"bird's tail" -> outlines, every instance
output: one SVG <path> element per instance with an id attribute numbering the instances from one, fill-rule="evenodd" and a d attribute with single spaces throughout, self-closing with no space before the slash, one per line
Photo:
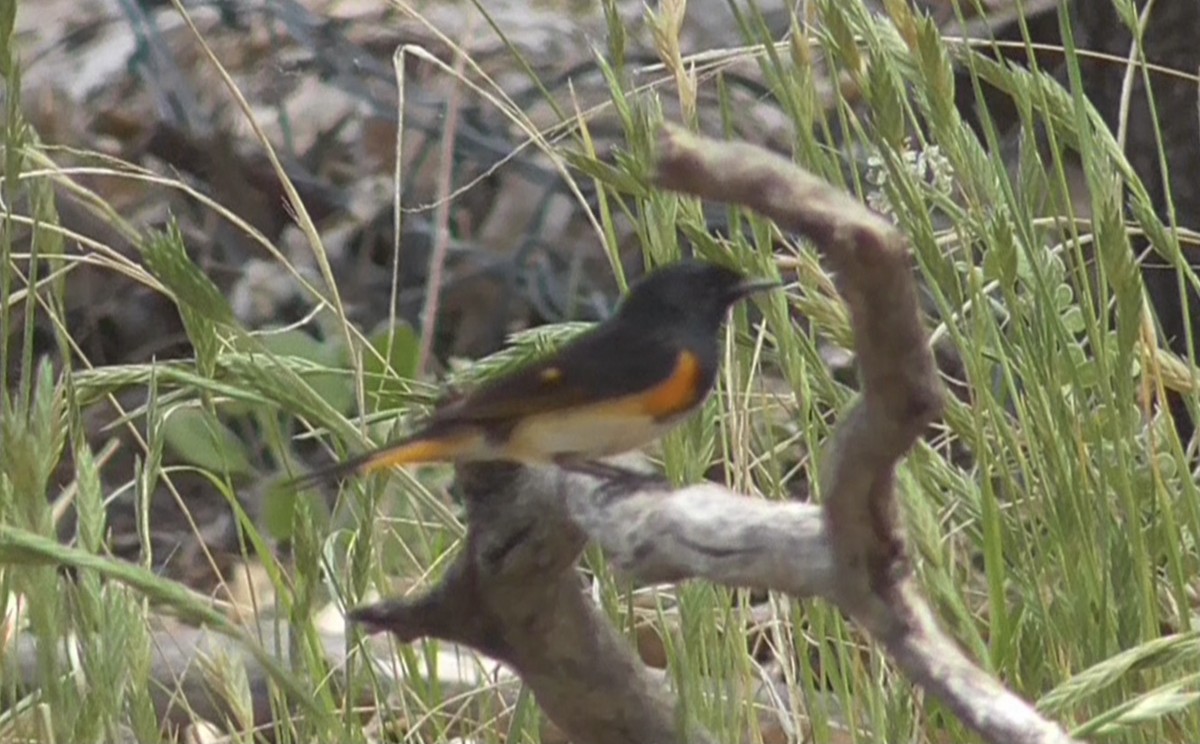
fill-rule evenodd
<path id="1" fill-rule="evenodd" d="M 288 485 L 297 488 L 309 487 L 319 483 L 336 481 L 351 476 L 369 474 L 389 467 L 432 462 L 457 460 L 473 446 L 476 437 L 450 432 L 440 431 L 430 428 L 409 437 L 391 442 L 380 447 L 322 469 L 312 471 L 289 481 Z"/>

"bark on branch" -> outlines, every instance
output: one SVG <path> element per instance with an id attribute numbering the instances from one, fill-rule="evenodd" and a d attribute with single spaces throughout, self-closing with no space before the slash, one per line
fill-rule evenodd
<path id="1" fill-rule="evenodd" d="M 583 591 L 574 564 L 586 540 L 594 540 L 621 571 L 645 583 L 699 578 L 726 585 L 768 588 L 796 596 L 820 595 L 835 603 L 878 641 L 908 678 L 941 701 L 987 742 L 1046 744 L 1072 741 L 1061 729 L 970 661 L 939 627 L 913 581 L 894 492 L 895 466 L 941 409 L 940 390 L 919 312 L 905 239 L 863 205 L 785 159 L 752 145 L 712 141 L 669 126 L 660 133 L 655 179 L 659 186 L 708 199 L 746 206 L 815 242 L 830 266 L 851 313 L 863 388 L 861 399 L 844 413 L 824 453 L 822 507 L 754 500 L 711 485 L 616 494 L 584 476 L 490 464 L 459 468 L 468 503 L 468 543 L 442 584 L 421 599 L 391 601 L 358 609 L 352 617 L 374 629 L 389 630 L 404 640 L 433 636 L 468 644 L 514 666 L 549 717 L 576 743 L 712 741 L 710 735 L 680 720 L 673 703 Z"/>

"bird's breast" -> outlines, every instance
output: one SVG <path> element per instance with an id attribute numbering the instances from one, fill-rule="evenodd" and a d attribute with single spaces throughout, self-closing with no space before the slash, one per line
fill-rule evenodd
<path id="1" fill-rule="evenodd" d="M 518 461 L 548 463 L 561 455 L 578 455 L 589 458 L 601 458 L 623 453 L 643 447 L 658 439 L 675 426 L 684 416 L 680 414 L 664 419 L 642 413 L 636 414 L 602 406 L 589 406 L 576 409 L 536 415 L 524 420 L 513 429 L 504 447 L 509 457 Z"/>

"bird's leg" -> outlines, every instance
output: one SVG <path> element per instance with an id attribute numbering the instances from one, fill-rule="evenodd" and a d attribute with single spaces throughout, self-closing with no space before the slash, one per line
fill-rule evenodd
<path id="1" fill-rule="evenodd" d="M 554 460 L 555 464 L 564 470 L 594 477 L 606 482 L 601 488 L 607 492 L 631 491 L 641 488 L 669 485 L 661 474 L 643 472 L 608 463 L 588 459 L 573 455 L 559 455 Z"/>

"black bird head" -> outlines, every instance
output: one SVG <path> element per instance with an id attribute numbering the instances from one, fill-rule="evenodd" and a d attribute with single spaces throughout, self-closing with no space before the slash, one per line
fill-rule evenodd
<path id="1" fill-rule="evenodd" d="M 659 268 L 649 273 L 633 285 L 618 310 L 619 315 L 660 325 L 685 325 L 707 333 L 715 334 L 723 321 L 730 306 L 754 292 L 779 286 L 778 282 L 750 279 L 737 271 L 723 266 L 690 259 Z"/>

